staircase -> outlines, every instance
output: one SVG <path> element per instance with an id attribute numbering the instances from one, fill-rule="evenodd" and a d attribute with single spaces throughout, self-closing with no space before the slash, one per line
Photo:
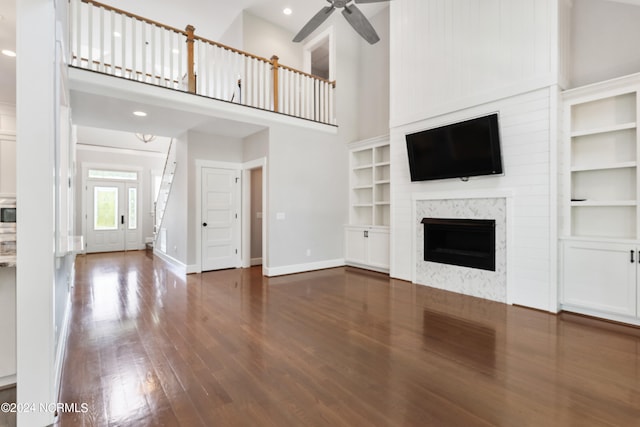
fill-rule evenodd
<path id="1" fill-rule="evenodd" d="M 170 143 L 165 164 L 163 171 L 159 192 L 155 203 L 154 226 L 154 247 L 161 248 L 162 246 L 158 240 L 161 234 L 160 232 L 173 181 L 176 168 L 176 150 L 173 138 Z"/>

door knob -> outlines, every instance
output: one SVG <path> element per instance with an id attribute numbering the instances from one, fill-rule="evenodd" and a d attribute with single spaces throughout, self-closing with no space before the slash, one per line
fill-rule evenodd
<path id="1" fill-rule="evenodd" d="M 208 224 L 205 222 L 201 225 L 204 227 L 207 227 Z"/>

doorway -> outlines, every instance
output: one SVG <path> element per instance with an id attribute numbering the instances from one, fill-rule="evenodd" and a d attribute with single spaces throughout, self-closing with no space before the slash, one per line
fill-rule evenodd
<path id="1" fill-rule="evenodd" d="M 251 217 L 250 222 L 250 262 L 251 266 L 262 265 L 263 235 L 263 169 L 262 167 L 249 170 L 250 176 L 250 213 Z"/>
<path id="2" fill-rule="evenodd" d="M 333 32 L 333 28 L 329 28 L 303 46 L 303 51 L 304 71 L 327 80 L 334 80 L 335 71 L 335 50 Z"/>
<path id="3" fill-rule="evenodd" d="M 90 179 L 86 188 L 86 227 L 87 233 L 86 252 L 90 253 L 135 250 L 139 249 L 141 237 L 138 217 L 139 209 L 139 194 L 137 182 L 121 182 L 110 180 L 100 180 Z"/>

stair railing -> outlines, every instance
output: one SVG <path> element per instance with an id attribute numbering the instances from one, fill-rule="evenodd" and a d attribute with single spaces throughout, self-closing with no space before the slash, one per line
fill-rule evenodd
<path id="1" fill-rule="evenodd" d="M 212 98 L 236 103 L 329 124 L 335 124 L 334 100 L 336 83 L 295 69 L 279 63 L 279 58 L 275 55 L 268 59 L 195 35 L 195 27 L 189 25 L 182 30 L 91 0 L 71 0 L 70 30 L 71 54 L 70 62 L 73 66 L 138 81 L 185 91 Z M 242 97 L 234 92 L 238 81 L 242 81 Z"/>
<path id="2" fill-rule="evenodd" d="M 162 175 L 159 191 L 154 206 L 154 246 L 159 248 L 158 241 L 162 225 L 174 178 L 177 165 L 176 162 L 176 147 L 173 138 L 170 143 Z"/>

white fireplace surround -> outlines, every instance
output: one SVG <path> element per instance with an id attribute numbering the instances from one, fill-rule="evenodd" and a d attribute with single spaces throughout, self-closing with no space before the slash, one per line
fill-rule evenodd
<path id="1" fill-rule="evenodd" d="M 511 241 L 513 235 L 512 228 L 513 209 L 512 208 L 513 190 L 508 189 L 490 190 L 479 190 L 457 191 L 430 193 L 413 193 L 412 198 L 412 283 L 430 286 L 483 298 L 511 304 L 513 295 L 513 283 L 511 271 L 513 245 Z M 466 201 L 470 202 L 462 205 L 462 211 L 473 211 L 475 214 L 466 214 L 466 218 L 481 219 L 495 219 L 500 220 L 500 218 L 491 218 L 478 212 L 477 203 L 482 201 L 476 199 L 503 199 L 504 203 L 504 219 L 503 242 L 499 242 L 501 225 L 496 222 L 496 272 L 492 272 L 442 264 L 438 264 L 438 270 L 454 277 L 464 277 L 467 282 L 476 280 L 485 284 L 482 288 L 477 291 L 461 288 L 454 285 L 450 287 L 439 285 L 435 283 L 426 283 L 418 271 L 418 263 L 429 263 L 418 257 L 423 246 L 422 233 L 423 226 L 420 222 L 424 216 L 424 212 L 418 212 L 424 202 L 435 202 Z M 460 212 L 450 212 L 446 209 L 438 209 L 439 213 L 436 217 L 461 218 Z M 493 288 L 485 286 L 487 281 L 494 281 Z M 439 203 L 440 207 L 445 207 L 448 203 Z"/>

